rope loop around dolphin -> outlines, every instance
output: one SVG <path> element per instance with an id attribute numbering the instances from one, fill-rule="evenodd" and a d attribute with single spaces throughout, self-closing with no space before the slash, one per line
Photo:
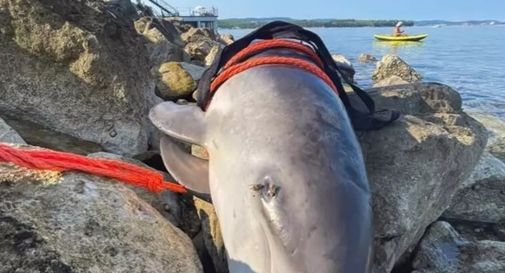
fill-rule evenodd
<path id="1" fill-rule="evenodd" d="M 323 70 L 324 64 L 312 47 L 301 42 L 296 42 L 291 40 L 281 39 L 274 39 L 270 40 L 262 40 L 254 43 L 243 49 L 227 61 L 221 70 L 214 79 L 210 82 L 210 92 L 214 94 L 222 84 L 232 77 L 251 68 L 264 65 L 280 65 L 302 69 L 318 77 L 326 83 L 338 95 L 338 90 L 331 78 Z M 250 58 L 269 49 L 284 49 L 292 50 L 307 56 L 310 60 L 295 57 L 275 56 L 261 56 Z M 209 100 L 207 107 L 210 103 Z"/>

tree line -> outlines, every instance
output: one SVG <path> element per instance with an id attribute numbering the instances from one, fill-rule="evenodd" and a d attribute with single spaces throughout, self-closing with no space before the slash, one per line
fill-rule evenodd
<path id="1" fill-rule="evenodd" d="M 404 26 L 413 26 L 415 21 L 403 20 L 367 20 L 345 19 L 315 19 L 305 20 L 281 18 L 277 20 L 281 20 L 289 22 L 305 27 L 378 27 L 392 27 L 396 25 L 398 21 L 402 21 Z M 258 19 L 252 18 L 248 18 L 244 19 L 225 19 L 219 20 L 219 28 L 257 28 L 269 22 L 277 19 L 275 18 Z"/>

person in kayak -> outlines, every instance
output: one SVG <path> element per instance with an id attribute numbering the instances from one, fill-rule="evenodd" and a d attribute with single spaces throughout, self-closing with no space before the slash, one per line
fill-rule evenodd
<path id="1" fill-rule="evenodd" d="M 402 36 L 404 32 L 404 31 L 401 30 L 401 26 L 403 25 L 403 21 L 402 23 L 401 21 L 397 23 L 395 27 L 394 36 Z"/>

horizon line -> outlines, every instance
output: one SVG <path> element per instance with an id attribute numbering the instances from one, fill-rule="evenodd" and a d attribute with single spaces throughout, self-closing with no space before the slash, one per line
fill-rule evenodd
<path id="1" fill-rule="evenodd" d="M 492 21 L 505 23 L 505 18 L 504 20 L 492 19 L 473 19 L 457 20 L 435 19 L 407 19 L 403 18 L 399 19 L 400 18 L 384 19 L 367 19 L 345 18 L 296 18 L 290 17 L 280 16 L 278 17 L 236 17 L 218 18 L 223 20 L 236 19 L 279 19 L 302 20 L 373 20 L 377 21 L 382 20 L 391 21 L 400 20 L 417 22 L 422 21 L 441 21 L 453 23 L 465 22 L 474 21 Z"/>

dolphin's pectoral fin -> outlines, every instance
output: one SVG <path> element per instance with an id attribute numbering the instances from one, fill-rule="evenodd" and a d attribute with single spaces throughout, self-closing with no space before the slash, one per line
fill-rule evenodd
<path id="1" fill-rule="evenodd" d="M 186 142 L 197 144 L 204 144 L 205 130 L 206 130 L 204 113 L 198 106 L 180 105 L 168 101 L 159 104 L 152 108 L 149 114 L 149 117 L 152 123 L 163 133 Z"/>
<path id="2" fill-rule="evenodd" d="M 178 144 L 166 136 L 162 136 L 160 146 L 161 154 L 164 164 L 167 169 L 178 182 L 187 188 L 195 192 L 203 194 L 210 194 L 208 168 L 208 162 L 185 152 Z"/>

